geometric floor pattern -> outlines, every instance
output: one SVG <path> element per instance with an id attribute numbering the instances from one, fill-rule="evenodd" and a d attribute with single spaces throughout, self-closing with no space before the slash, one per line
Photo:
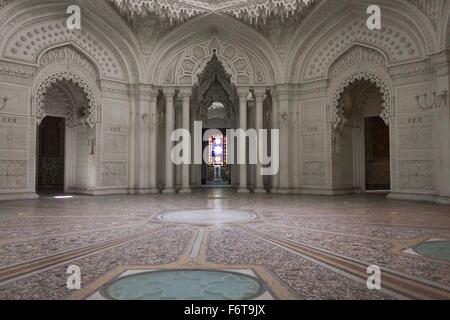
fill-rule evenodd
<path id="1" fill-rule="evenodd" d="M 38 200 L 0 202 L 0 299 L 87 299 L 123 274 L 189 270 L 251 272 L 276 299 L 450 299 L 450 261 L 445 259 L 447 250 L 442 242 L 438 246 L 423 244 L 433 240 L 450 241 L 450 207 L 426 203 L 387 200 L 382 195 L 358 195 L 334 197 L 283 195 L 238 194 L 226 189 L 212 189 L 185 195 L 127 195 L 96 197 L 77 196 L 58 200 L 48 195 Z M 178 213 L 173 221 L 160 218 L 162 213 L 190 211 L 194 214 L 207 209 L 209 213 L 220 212 L 220 223 L 202 223 L 178 221 Z M 80 266 L 82 283 L 80 290 L 69 290 L 66 285 L 68 277 L 67 270 L 70 265 Z M 368 277 L 367 268 L 373 265 L 381 267 L 381 290 L 368 290 L 366 283 Z M 236 223 L 228 223 L 226 212 L 244 212 L 252 217 Z M 126 294 L 135 294 L 126 287 Z M 157 294 L 156 290 L 146 294 Z"/>

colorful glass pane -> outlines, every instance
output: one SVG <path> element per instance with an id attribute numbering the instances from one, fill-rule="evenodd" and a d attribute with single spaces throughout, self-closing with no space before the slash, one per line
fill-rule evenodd
<path id="1" fill-rule="evenodd" d="M 220 134 L 216 135 L 214 135 L 209 138 L 209 151 L 208 155 L 209 163 L 210 166 L 226 166 L 227 164 L 227 138 Z"/>

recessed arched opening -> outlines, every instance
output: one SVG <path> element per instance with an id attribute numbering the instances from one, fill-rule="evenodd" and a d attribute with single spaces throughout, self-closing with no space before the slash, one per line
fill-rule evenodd
<path id="1" fill-rule="evenodd" d="M 336 152 L 340 158 L 342 183 L 345 185 L 351 185 L 355 190 L 363 192 L 380 191 L 389 191 L 391 187 L 390 172 L 390 136 L 389 127 L 381 116 L 383 109 L 383 97 L 379 88 L 369 80 L 357 80 L 346 87 L 339 101 L 339 107 L 345 120 L 339 135 L 340 139 L 339 148 Z"/>
<path id="2" fill-rule="evenodd" d="M 68 193 L 87 189 L 89 178 L 89 156 L 93 155 L 94 142 L 92 129 L 86 123 L 89 106 L 89 99 L 83 89 L 75 82 L 69 79 L 59 79 L 51 83 L 40 97 L 39 106 L 39 118 L 37 130 L 36 189 L 38 193 Z"/>
<path id="3" fill-rule="evenodd" d="M 202 140 L 203 150 L 207 150 L 208 153 L 202 164 L 195 167 L 194 177 L 199 185 L 206 187 L 211 186 L 222 186 L 231 187 L 236 181 L 236 174 L 235 165 L 228 163 L 228 144 L 227 129 L 232 129 L 236 128 L 236 116 L 235 109 L 238 102 L 237 89 L 231 80 L 231 76 L 226 72 L 224 67 L 216 54 L 216 50 L 213 50 L 213 54 L 210 60 L 205 67 L 202 73 L 198 75 L 198 81 L 193 87 L 191 102 L 195 111 L 194 117 L 196 121 L 201 121 L 203 129 L 202 136 Z"/>

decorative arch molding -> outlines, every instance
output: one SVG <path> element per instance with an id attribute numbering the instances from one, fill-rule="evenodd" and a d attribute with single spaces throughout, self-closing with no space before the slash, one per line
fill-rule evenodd
<path id="1" fill-rule="evenodd" d="M 207 15 L 194 18 L 185 23 L 182 27 L 178 27 L 166 35 L 159 43 L 147 60 L 148 70 L 147 82 L 162 86 L 165 75 L 170 68 L 175 69 L 180 58 L 184 51 L 204 41 L 210 41 L 214 37 L 225 43 L 241 49 L 251 62 L 253 69 L 259 69 L 265 77 L 266 85 L 270 86 L 282 81 L 283 64 L 279 56 L 271 43 L 260 33 L 251 27 L 227 15 Z M 208 61 L 212 57 L 212 52 L 208 57 Z M 219 58 L 223 63 L 224 61 L 218 54 Z M 259 71 L 254 70 L 254 74 Z"/>
<path id="2" fill-rule="evenodd" d="M 46 5 L 36 5 L 36 1 L 26 0 L 17 0 L 0 13 L 0 28 L 4 31 L 0 38 L 0 54 L 3 59 L 21 63 L 36 64 L 41 53 L 53 47 L 71 43 L 82 49 L 98 65 L 102 79 L 108 79 L 114 81 L 139 81 L 145 73 L 145 64 L 138 41 L 129 28 L 109 5 L 103 1 L 87 1 L 84 7 L 86 12 L 83 16 L 83 27 L 81 31 L 68 30 L 64 25 L 67 18 L 65 11 L 70 1 L 66 0 L 56 1 L 49 0 Z M 111 13 L 113 17 L 108 16 Z"/>
<path id="3" fill-rule="evenodd" d="M 54 84 L 48 90 L 52 93 L 44 95 L 44 104 L 42 108 L 45 112 L 40 112 L 48 116 L 53 116 L 65 118 L 67 127 L 72 127 L 76 126 L 75 106 L 74 101 L 71 96 L 69 92 L 62 86 L 58 84 Z"/>
<path id="4" fill-rule="evenodd" d="M 197 84 L 198 108 L 197 113 L 203 121 L 208 121 L 207 114 L 208 114 L 208 110 L 214 102 L 219 102 L 224 105 L 226 113 L 226 118 L 230 118 L 234 112 L 235 92 L 235 88 L 231 81 L 231 76 L 226 71 L 222 63 L 218 59 L 218 58 L 214 51 L 212 58 L 208 62 L 204 70 L 199 76 L 199 80 Z"/>
<path id="5" fill-rule="evenodd" d="M 93 128 L 97 121 L 98 108 L 100 107 L 101 95 L 94 76 L 97 71 L 94 65 L 76 51 L 69 47 L 64 47 L 60 48 L 56 48 L 45 53 L 41 58 L 41 69 L 35 79 L 32 94 L 33 109 L 39 125 L 46 115 L 44 110 L 45 96 L 48 90 L 54 85 L 63 80 L 71 81 L 80 87 L 86 96 L 87 100 L 87 105 L 80 116 L 81 120 Z M 74 63 L 74 60 L 78 62 L 83 61 L 83 64 Z"/>
<path id="6" fill-rule="evenodd" d="M 156 80 L 159 85 L 193 86 L 198 80 L 197 77 L 201 74 L 212 57 L 214 52 L 226 71 L 231 77 L 231 81 L 237 85 L 244 85 L 248 86 L 255 85 L 267 85 L 269 81 L 270 77 L 256 57 L 229 41 L 217 35 L 214 35 L 191 45 L 175 55 L 161 71 Z"/>
<path id="7" fill-rule="evenodd" d="M 329 93 L 327 100 L 327 107 L 329 111 L 331 119 L 331 122 L 336 130 L 340 130 L 346 121 L 344 114 L 344 110 L 343 106 L 340 102 L 343 94 L 346 88 L 353 83 L 359 80 L 366 80 L 372 83 L 379 89 L 382 96 L 382 111 L 380 116 L 388 126 L 390 122 L 390 118 L 394 113 L 394 99 L 392 81 L 386 72 L 380 67 L 367 67 L 356 65 L 349 69 L 346 73 L 332 80 L 332 85 L 330 86 Z"/>
<path id="8" fill-rule="evenodd" d="M 327 70 L 327 74 L 328 78 L 334 78 L 348 69 L 348 67 L 357 64 L 363 64 L 379 66 L 385 68 L 387 67 L 388 63 L 388 58 L 385 53 L 377 49 L 359 43 L 355 43 L 348 48 L 338 57 L 333 60 L 329 65 Z"/>
<path id="9" fill-rule="evenodd" d="M 443 49 L 450 49 L 450 1 L 447 1 L 443 10 L 439 31 L 440 41 L 440 48 Z"/>
<path id="10" fill-rule="evenodd" d="M 98 65 L 91 59 L 87 56 L 88 55 L 75 45 L 68 43 L 70 44 L 61 45 L 47 50 L 41 53 L 38 59 L 38 63 L 40 70 L 47 66 L 54 63 L 65 63 L 69 65 L 74 65 L 82 69 L 89 74 L 92 78 L 96 79 L 100 79 L 100 74 Z"/>
<path id="11" fill-rule="evenodd" d="M 101 77 L 119 80 L 123 80 L 126 78 L 121 64 L 118 59 L 108 46 L 104 43 L 99 42 L 98 37 L 93 36 L 90 32 L 85 31 L 84 29 L 80 31 L 70 30 L 64 27 L 64 19 L 53 19 L 36 22 L 23 26 L 12 35 L 6 42 L 3 47 L 2 56 L 8 59 L 20 62 L 35 63 L 38 61 L 40 53 L 47 50 L 52 47 L 68 43 L 73 43 L 80 47 L 90 55 L 100 67 Z"/>
<path id="12" fill-rule="evenodd" d="M 389 64 L 400 64 L 423 59 L 428 51 L 436 46 L 435 32 L 433 31 L 431 40 L 425 38 L 425 33 L 412 18 L 419 16 L 426 22 L 428 35 L 431 24 L 419 10 L 409 4 L 409 13 L 414 12 L 414 16 L 409 16 L 397 11 L 401 9 L 385 3 L 390 8 L 384 11 L 383 20 L 383 29 L 369 32 L 366 25 L 367 16 L 365 12 L 366 7 L 362 3 L 345 9 L 341 7 L 331 10 L 335 14 L 332 23 L 329 21 L 323 22 L 323 18 L 317 21 L 311 21 L 312 25 L 307 27 L 303 34 L 298 33 L 293 41 L 289 56 L 291 57 L 287 64 L 285 71 L 289 81 L 296 82 L 312 81 L 326 78 L 327 68 L 331 62 L 341 55 L 347 48 L 356 43 L 362 44 L 366 46 L 376 48 L 385 53 Z M 319 10 L 324 10 L 328 7 L 324 6 Z M 311 28 L 316 31 L 307 32 Z M 322 13 L 328 15 L 327 11 Z"/>

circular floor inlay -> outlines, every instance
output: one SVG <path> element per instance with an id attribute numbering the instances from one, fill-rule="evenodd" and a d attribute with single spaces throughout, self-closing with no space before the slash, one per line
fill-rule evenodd
<path id="1" fill-rule="evenodd" d="M 264 290 L 262 285 L 256 278 L 243 274 L 232 272 L 208 270 L 167 270 L 163 271 L 146 272 L 127 276 L 117 279 L 103 288 L 102 293 L 106 298 L 120 300 L 235 300 L 252 299 L 262 295 Z"/>
<path id="2" fill-rule="evenodd" d="M 219 225 L 229 223 L 246 222 L 255 219 L 256 215 L 250 212 L 246 211 L 222 210 L 186 210 L 184 211 L 176 211 L 163 213 L 158 215 L 158 219 L 168 222 L 173 222 L 186 224 L 203 225 Z"/>
<path id="3" fill-rule="evenodd" d="M 420 254 L 424 256 L 436 259 L 438 259 L 450 261 L 450 241 L 428 241 L 430 242 L 425 242 L 418 245 L 414 248 L 415 251 Z"/>

